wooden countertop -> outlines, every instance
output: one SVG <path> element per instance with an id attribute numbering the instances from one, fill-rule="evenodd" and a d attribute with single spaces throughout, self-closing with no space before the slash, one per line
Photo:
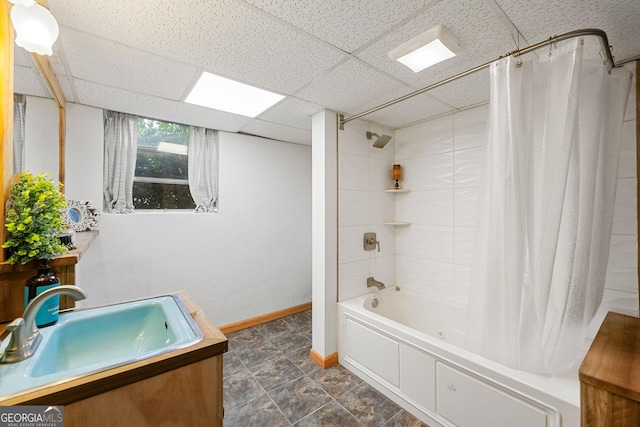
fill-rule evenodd
<path id="1" fill-rule="evenodd" d="M 579 370 L 579 380 L 583 382 L 640 403 L 640 318 L 609 312 L 606 317 Z"/>
<path id="2" fill-rule="evenodd" d="M 108 391 L 164 373 L 180 367 L 220 355 L 228 350 L 228 342 L 226 337 L 212 324 L 208 320 L 200 309 L 186 292 L 182 291 L 176 293 L 202 332 L 204 337 L 201 341 L 191 346 L 153 357 L 137 362 L 106 370 L 98 373 L 72 378 L 68 380 L 59 382 L 7 398 L 0 397 L 0 406 L 23 405 L 67 405 Z"/>

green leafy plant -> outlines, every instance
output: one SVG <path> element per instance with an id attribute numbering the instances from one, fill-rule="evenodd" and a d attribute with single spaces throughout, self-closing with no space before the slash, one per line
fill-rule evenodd
<path id="1" fill-rule="evenodd" d="M 8 232 L 8 239 L 1 247 L 8 249 L 10 256 L 7 261 L 10 265 L 19 262 L 23 264 L 35 259 L 42 260 L 50 259 L 67 251 L 66 247 L 60 242 L 59 235 L 64 230 L 62 209 L 66 206 L 65 198 L 53 182 L 50 174 L 41 173 L 33 175 L 26 171 L 19 175 L 19 181 L 12 185 L 7 207 L 7 211 L 5 225 Z"/>

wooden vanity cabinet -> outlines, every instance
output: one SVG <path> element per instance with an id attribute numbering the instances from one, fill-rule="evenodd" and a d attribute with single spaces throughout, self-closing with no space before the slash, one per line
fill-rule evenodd
<path id="1" fill-rule="evenodd" d="M 606 317 L 579 370 L 581 401 L 581 427 L 640 427 L 640 318 L 610 312 Z"/>

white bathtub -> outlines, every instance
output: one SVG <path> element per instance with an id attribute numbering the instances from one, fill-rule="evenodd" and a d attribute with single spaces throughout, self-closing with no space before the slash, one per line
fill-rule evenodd
<path id="1" fill-rule="evenodd" d="M 338 303 L 339 345 L 338 352 L 340 364 L 356 374 L 401 406 L 431 426 L 488 427 L 577 427 L 579 423 L 579 385 L 577 368 L 560 375 L 539 375 L 511 369 L 463 349 L 465 309 L 436 301 L 417 294 L 389 289 Z"/>

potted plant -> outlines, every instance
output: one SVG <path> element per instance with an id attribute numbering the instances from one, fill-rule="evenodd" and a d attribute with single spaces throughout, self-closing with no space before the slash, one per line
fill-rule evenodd
<path id="1" fill-rule="evenodd" d="M 62 209 L 66 206 L 66 199 L 54 184 L 50 174 L 41 173 L 33 175 L 26 171 L 19 175 L 19 180 L 11 186 L 11 191 L 7 206 L 7 211 L 5 224 L 8 234 L 7 239 L 2 247 L 8 250 L 10 255 L 7 262 L 13 264 L 20 262 L 24 264 L 33 260 L 48 260 L 67 251 L 66 247 L 61 243 L 59 236 L 64 230 Z"/>

